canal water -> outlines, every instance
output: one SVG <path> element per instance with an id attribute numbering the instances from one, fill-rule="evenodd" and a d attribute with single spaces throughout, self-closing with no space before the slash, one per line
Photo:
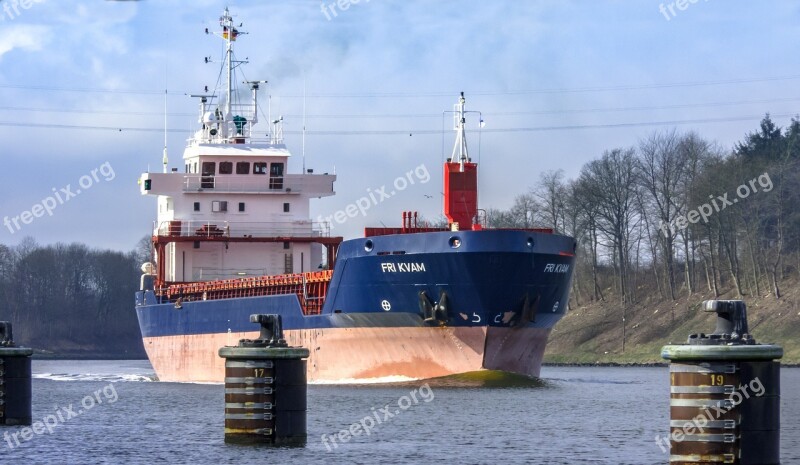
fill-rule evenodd
<path id="1" fill-rule="evenodd" d="M 656 437 L 668 434 L 669 378 L 667 368 L 543 367 L 541 380 L 488 376 L 461 376 L 432 381 L 358 386 L 309 385 L 308 442 L 303 448 L 245 447 L 223 443 L 223 387 L 219 385 L 185 384 L 153 382 L 154 374 L 147 361 L 33 361 L 33 418 L 43 423 L 37 432 L 16 427 L 3 429 L 1 464 L 152 464 L 226 464 L 269 463 L 279 464 L 396 463 L 505 464 L 666 464 L 669 454 L 656 444 Z M 782 464 L 800 464 L 800 369 L 782 369 Z"/>

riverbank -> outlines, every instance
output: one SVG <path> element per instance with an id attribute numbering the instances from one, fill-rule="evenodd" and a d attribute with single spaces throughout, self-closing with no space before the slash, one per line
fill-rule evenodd
<path id="1" fill-rule="evenodd" d="M 672 301 L 665 301 L 658 298 L 657 293 L 652 293 L 640 303 L 623 307 L 608 291 L 606 301 L 582 303 L 585 305 L 574 306 L 552 331 L 543 362 L 550 365 L 606 366 L 656 366 L 665 362 L 660 355 L 663 345 L 685 343 L 690 334 L 714 332 L 716 315 L 702 311 L 701 302 L 714 297 L 698 293 Z M 746 296 L 742 299 L 747 303 L 749 330 L 758 343 L 781 345 L 784 350 L 783 364 L 789 366 L 800 364 L 800 295 L 798 283 L 784 283 L 784 294 L 780 300 L 770 296 L 756 297 Z M 718 299 L 738 299 L 734 294 L 728 293 Z"/>

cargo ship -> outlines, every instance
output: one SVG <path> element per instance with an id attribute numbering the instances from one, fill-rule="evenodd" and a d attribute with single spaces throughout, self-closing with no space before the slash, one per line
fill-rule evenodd
<path id="1" fill-rule="evenodd" d="M 236 59 L 233 47 L 242 34 L 227 9 L 220 18 L 219 36 L 226 44 L 220 82 L 214 91 L 199 95 L 199 128 L 188 141 L 183 156 L 183 173 L 168 166 L 165 146 L 163 172 L 145 172 L 139 179 L 141 194 L 156 197 L 158 211 L 152 234 L 153 258 L 142 266 L 141 287 L 134 299 L 145 350 L 160 381 L 222 383 L 225 365 L 217 353 L 220 347 L 259 336 L 259 328 L 249 322 L 250 314 L 280 314 L 288 344 L 309 348 L 308 377 L 310 382 L 347 383 L 423 379 L 484 370 L 496 370 L 538 377 L 550 329 L 566 313 L 576 248 L 575 240 L 547 229 L 495 229 L 487 227 L 484 212 L 478 208 L 478 166 L 468 155 L 466 102 L 463 92 L 454 108 L 454 149 L 443 167 L 443 209 L 447 225 L 425 225 L 415 212 L 398 212 L 403 222 L 397 227 L 365 227 L 364 236 L 347 240 L 332 235 L 329 223 L 311 221 L 310 200 L 333 195 L 336 175 L 308 170 L 293 174 L 287 169 L 291 154 L 284 142 L 281 117 L 268 121 L 267 130 L 259 129 L 259 87 L 266 81 L 245 81 L 249 88 L 247 103 L 241 103 L 235 71 L 245 62 Z"/>

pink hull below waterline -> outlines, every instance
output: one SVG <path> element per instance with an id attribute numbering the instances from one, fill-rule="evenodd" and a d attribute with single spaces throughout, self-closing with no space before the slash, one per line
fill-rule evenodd
<path id="1" fill-rule="evenodd" d="M 358 328 L 339 328 L 288 330 L 284 332 L 288 345 L 307 347 L 311 353 L 308 363 L 308 382 L 331 383 L 384 382 L 413 379 L 425 379 L 484 370 L 498 370 L 530 376 L 538 376 L 550 329 L 537 328 L 459 327 L 394 327 Z M 218 356 L 218 348 L 237 344 L 239 339 L 256 339 L 259 332 L 248 332 L 151 337 L 144 338 L 145 349 L 160 381 L 167 382 L 197 382 L 220 383 L 224 382 L 224 360 Z"/>

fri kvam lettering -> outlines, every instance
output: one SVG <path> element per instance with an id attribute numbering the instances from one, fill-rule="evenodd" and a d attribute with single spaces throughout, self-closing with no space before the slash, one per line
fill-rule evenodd
<path id="1" fill-rule="evenodd" d="M 389 272 L 426 272 L 425 263 L 396 263 L 382 262 L 381 265 L 382 272 L 386 273 Z"/>
<path id="2" fill-rule="evenodd" d="M 570 270 L 570 265 L 566 264 L 546 264 L 544 271 L 546 273 L 566 273 Z"/>

